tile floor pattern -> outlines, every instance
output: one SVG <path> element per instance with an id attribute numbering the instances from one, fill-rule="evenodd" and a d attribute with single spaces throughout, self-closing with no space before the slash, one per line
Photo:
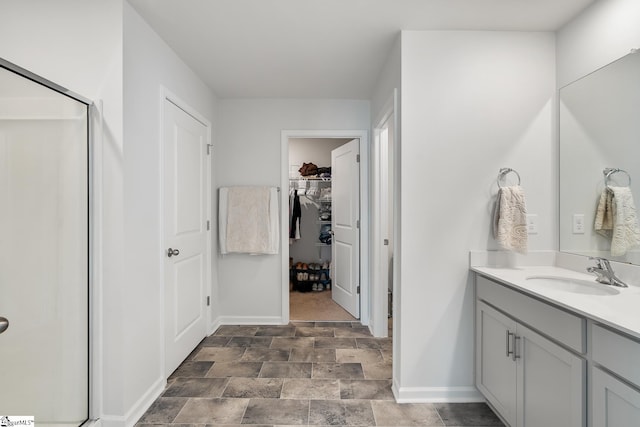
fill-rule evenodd
<path id="1" fill-rule="evenodd" d="M 392 340 L 372 338 L 366 327 L 357 322 L 294 322 L 287 326 L 222 326 L 212 335 L 204 339 L 192 353 L 171 376 L 164 392 L 138 422 L 137 427 L 165 426 L 172 427 L 202 427 L 251 425 L 263 427 L 275 426 L 504 426 L 484 403 L 461 404 L 396 404 L 391 389 L 391 370 Z"/>

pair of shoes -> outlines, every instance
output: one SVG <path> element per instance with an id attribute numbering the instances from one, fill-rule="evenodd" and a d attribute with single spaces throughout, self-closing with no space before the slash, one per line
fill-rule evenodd
<path id="1" fill-rule="evenodd" d="M 322 269 L 327 270 L 330 268 L 330 262 L 327 262 L 325 261 L 322 266 Z"/>
<path id="2" fill-rule="evenodd" d="M 323 291 L 324 289 L 323 285 L 319 283 L 314 283 L 312 286 L 312 290 L 315 291 Z"/>

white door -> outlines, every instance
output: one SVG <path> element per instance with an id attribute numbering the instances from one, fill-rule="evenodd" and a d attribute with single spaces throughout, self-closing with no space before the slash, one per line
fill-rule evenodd
<path id="1" fill-rule="evenodd" d="M 205 308 L 206 304 L 205 285 L 208 274 L 207 216 L 208 184 L 207 127 L 166 98 L 164 104 L 164 129 L 163 133 L 164 173 L 163 179 L 164 197 L 165 321 L 165 372 L 168 377 L 206 335 L 206 323 Z"/>
<path id="2" fill-rule="evenodd" d="M 359 189 L 359 140 L 355 139 L 332 151 L 332 230 L 334 234 L 332 241 L 332 299 L 357 319 L 360 315 L 359 280 L 360 276 L 359 231 L 360 204 Z"/>

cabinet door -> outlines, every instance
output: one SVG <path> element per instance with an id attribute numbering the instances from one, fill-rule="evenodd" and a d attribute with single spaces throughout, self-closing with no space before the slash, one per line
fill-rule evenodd
<path id="1" fill-rule="evenodd" d="M 517 377 L 518 388 L 517 417 L 518 421 L 517 425 L 523 427 L 535 427 L 539 426 L 552 427 L 584 427 L 586 419 L 585 412 L 585 361 L 522 325 L 518 324 L 516 349 L 518 362 Z"/>
<path id="2" fill-rule="evenodd" d="M 516 412 L 516 365 L 510 352 L 514 344 L 514 335 L 516 331 L 516 322 L 482 302 L 478 302 L 476 309 L 476 385 L 495 409 L 501 414 L 510 425 L 515 426 Z"/>
<path id="3" fill-rule="evenodd" d="M 640 422 L 640 391 L 637 390 L 623 383 L 612 376 L 597 368 L 592 368 L 592 390 L 593 426 L 604 427 L 626 427 L 638 425 Z"/>

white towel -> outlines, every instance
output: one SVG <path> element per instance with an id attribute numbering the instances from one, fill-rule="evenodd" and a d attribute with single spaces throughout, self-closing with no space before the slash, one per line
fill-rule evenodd
<path id="1" fill-rule="evenodd" d="M 517 186 L 508 186 L 506 187 L 501 187 L 498 193 L 494 214 L 493 231 L 494 237 L 503 249 L 512 250 L 520 253 L 527 254 L 527 249 L 528 237 L 526 219 L 526 207 L 524 193 L 521 187 Z"/>
<path id="2" fill-rule="evenodd" d="M 233 253 L 262 254 L 277 254 L 279 249 L 279 237 L 278 204 L 277 187 L 234 187 L 226 188 L 222 187 L 219 194 L 219 233 L 220 249 L 222 254 Z"/>
<path id="3" fill-rule="evenodd" d="M 594 225 L 595 231 L 602 235 L 611 239 L 611 256 L 621 256 L 625 255 L 628 249 L 640 245 L 640 227 L 638 223 L 637 213 L 633 198 L 632 192 L 629 187 L 607 187 L 601 195 L 597 209 Z"/>

